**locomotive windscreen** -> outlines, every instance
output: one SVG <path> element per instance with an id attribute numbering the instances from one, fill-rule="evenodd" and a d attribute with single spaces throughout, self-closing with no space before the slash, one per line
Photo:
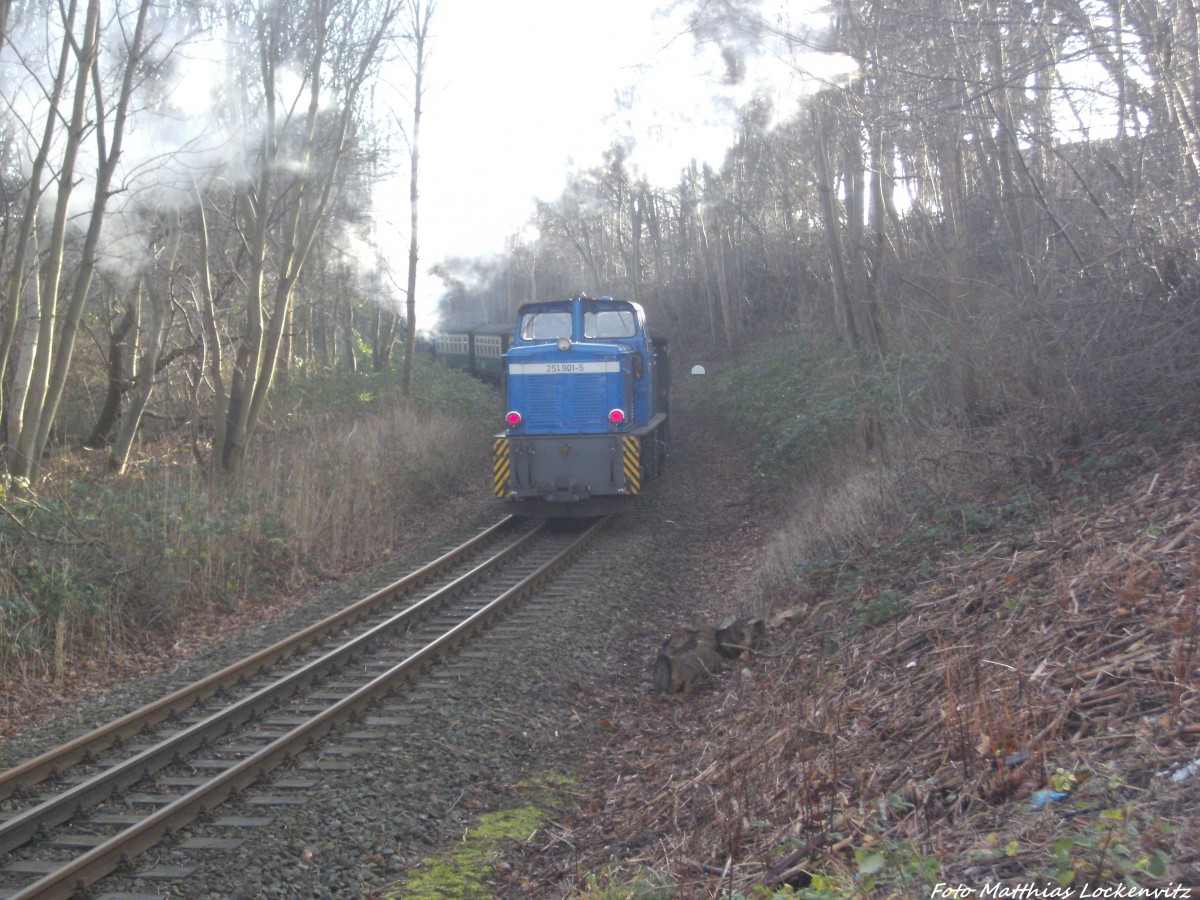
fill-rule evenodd
<path id="1" fill-rule="evenodd" d="M 584 311 L 584 338 L 589 339 L 600 339 L 607 338 L 612 339 L 631 338 L 637 335 L 636 314 L 632 309 L 613 309 L 598 311 Z"/>
<path id="2" fill-rule="evenodd" d="M 536 311 L 522 315 L 520 325 L 520 335 L 523 340 L 553 340 L 563 337 L 571 338 L 572 334 L 572 317 L 570 311 Z"/>

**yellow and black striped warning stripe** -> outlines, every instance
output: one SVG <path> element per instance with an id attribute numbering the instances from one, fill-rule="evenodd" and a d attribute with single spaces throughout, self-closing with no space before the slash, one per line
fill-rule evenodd
<path id="1" fill-rule="evenodd" d="M 642 475 L 640 457 L 640 439 L 635 436 L 623 436 L 623 469 L 626 481 L 627 492 L 631 494 L 638 494 L 640 491 Z"/>
<path id="2" fill-rule="evenodd" d="M 503 499 L 507 493 L 510 472 L 510 447 L 509 440 L 504 437 L 494 439 L 493 448 L 493 468 L 494 490 L 496 497 Z"/>

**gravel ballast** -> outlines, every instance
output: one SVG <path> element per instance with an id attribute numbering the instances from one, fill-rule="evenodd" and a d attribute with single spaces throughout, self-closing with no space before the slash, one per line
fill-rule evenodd
<path id="1" fill-rule="evenodd" d="M 727 486 L 738 481 L 708 437 L 676 425 L 676 446 L 668 474 L 629 511 L 620 515 L 569 571 L 453 661 L 437 667 L 421 686 L 398 694 L 363 723 L 329 739 L 274 776 L 311 785 L 301 789 L 256 788 L 166 845 L 150 852 L 101 884 L 98 891 L 196 897 L 345 897 L 369 895 L 390 888 L 403 873 L 458 840 L 483 811 L 519 804 L 518 786 L 549 776 L 588 780 L 609 778 L 609 773 L 576 770 L 582 748 L 595 745 L 599 732 L 612 729 L 612 691 L 642 694 L 650 690 L 647 669 L 663 637 L 700 616 L 719 617 L 741 612 L 735 580 L 751 568 L 764 523 L 751 521 L 742 499 Z M 188 682 L 390 581 L 498 516 L 494 505 L 482 505 L 476 515 L 435 542 L 337 589 L 170 675 L 122 690 L 78 715 L 45 726 L 0 748 L 0 765 L 8 765 L 161 694 L 166 686 Z M 185 842 L 200 837 L 240 841 L 235 849 L 192 851 Z M 222 826 L 223 817 L 268 824 Z M 605 694 L 605 712 L 591 712 L 596 695 Z"/>

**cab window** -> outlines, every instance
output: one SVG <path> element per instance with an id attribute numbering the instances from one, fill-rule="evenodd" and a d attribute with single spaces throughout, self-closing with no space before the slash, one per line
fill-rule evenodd
<path id="1" fill-rule="evenodd" d="M 617 338 L 631 338 L 636 336 L 636 314 L 631 308 L 630 309 L 584 311 L 584 337 L 588 339 Z"/>
<path id="2" fill-rule="evenodd" d="M 540 311 L 528 313 L 522 316 L 520 332 L 522 340 L 553 340 L 563 337 L 571 338 L 572 318 L 569 311 Z"/>

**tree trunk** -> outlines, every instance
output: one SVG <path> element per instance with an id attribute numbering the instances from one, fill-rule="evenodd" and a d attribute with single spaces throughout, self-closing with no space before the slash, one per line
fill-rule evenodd
<path id="1" fill-rule="evenodd" d="M 37 364 L 32 377 L 40 393 L 34 407 L 28 407 L 17 451 L 27 469 L 25 474 L 32 474 L 45 451 L 74 358 L 75 341 L 92 282 L 98 245 L 110 194 L 110 185 L 120 156 L 134 85 L 134 76 L 140 62 L 150 0 L 144 0 L 139 6 L 136 24 L 127 48 L 121 88 L 110 134 L 106 133 L 103 100 L 97 99 L 95 131 L 98 146 L 96 186 L 69 300 L 63 314 L 57 345 L 47 347 L 44 373 Z M 98 66 L 100 5 L 98 0 L 90 0 L 83 37 L 78 50 L 79 74 L 69 136 L 64 152 L 59 197 L 42 287 L 42 315 L 54 328 L 62 282 L 66 227 L 66 206 L 83 128 L 83 116 L 88 94 L 88 78 L 93 79 L 95 97 L 102 97 Z"/>
<path id="2" fill-rule="evenodd" d="M 21 436 L 26 434 L 25 417 L 39 342 L 43 337 L 40 309 L 40 272 L 35 269 L 23 295 L 15 317 L 24 324 L 18 346 L 17 367 L 13 375 L 11 401 L 9 405 L 6 425 L 15 453 Z M 9 459 L 10 472 L 15 469 L 16 456 Z"/>
<path id="3" fill-rule="evenodd" d="M 128 398 L 128 404 L 113 445 L 110 457 L 110 466 L 121 473 L 125 472 L 132 446 L 152 394 L 171 318 L 171 306 L 168 295 L 181 241 L 181 225 L 176 216 L 169 226 L 170 230 L 162 252 L 153 254 L 156 260 L 161 259 L 142 278 L 143 287 L 138 290 L 139 310 L 137 329 L 137 345 L 140 350 Z"/>
<path id="4" fill-rule="evenodd" d="M 96 449 L 106 446 L 120 416 L 122 401 L 127 388 L 125 341 L 136 320 L 136 298 L 140 292 L 135 292 L 135 300 L 127 305 L 125 312 L 110 334 L 106 376 L 107 386 L 105 399 L 92 431 L 84 443 L 85 447 Z"/>
<path id="5" fill-rule="evenodd" d="M 436 6 L 435 0 L 411 0 L 411 31 L 409 37 L 412 42 L 414 54 L 411 63 L 414 78 L 413 91 L 412 128 L 410 139 L 410 235 L 407 276 L 405 354 L 401 387 L 404 397 L 412 397 L 412 378 L 416 343 L 416 297 L 418 256 L 419 137 L 422 112 L 423 84 L 427 57 L 430 22 Z"/>
<path id="6" fill-rule="evenodd" d="M 159 359 L 167 326 L 167 307 L 158 289 L 149 283 L 151 279 L 144 279 L 147 283 L 145 290 L 139 289 L 139 311 L 138 334 L 141 353 L 138 357 L 126 408 L 110 454 L 110 466 L 121 474 L 125 472 L 133 443 L 153 391 Z"/>
<path id="7" fill-rule="evenodd" d="M 826 111 L 814 106 L 810 115 L 815 138 L 814 159 L 816 167 L 817 186 L 825 229 L 825 236 L 831 267 L 831 284 L 835 319 L 839 322 L 852 348 L 857 349 L 861 344 L 851 300 L 852 295 L 842 247 L 840 219 L 835 194 L 836 188 L 830 158 L 829 144 L 831 140 Z"/>
<path id="8" fill-rule="evenodd" d="M 871 176 L 867 230 L 870 236 L 867 248 L 868 263 L 870 272 L 867 301 L 868 322 L 872 343 L 880 356 L 887 355 L 887 337 L 883 325 L 884 307 L 884 287 L 889 259 L 886 225 L 889 220 L 886 212 L 892 185 L 890 158 L 893 148 L 884 140 L 882 124 L 876 123 L 871 130 Z"/>
<path id="9" fill-rule="evenodd" d="M 962 151 L 958 141 L 949 136 L 939 157 L 944 214 L 943 250 L 946 269 L 946 306 L 949 325 L 949 364 L 958 408 L 968 420 L 975 420 L 980 413 L 981 399 L 979 376 L 972 351 L 969 297 L 963 255 L 962 211 L 965 205 L 965 184 L 962 169 Z"/>
<path id="10" fill-rule="evenodd" d="M 372 369 L 377 373 L 385 371 L 389 365 L 396 339 L 399 322 L 399 318 L 396 313 L 377 305 L 375 309 L 374 335 L 372 359 Z M 383 302 L 383 297 L 379 297 L 376 302 Z"/>
<path id="11" fill-rule="evenodd" d="M 68 76 L 72 42 L 64 37 L 58 66 L 47 100 L 48 109 L 42 137 L 29 174 L 28 191 L 12 257 L 11 268 L 4 282 L 6 316 L 0 329 L 0 417 L 5 411 L 3 388 L 17 330 L 29 272 L 36 273 L 30 246 L 35 240 L 40 205 L 45 190 L 42 183 L 61 113 L 59 109 Z M 23 397 L 28 385 L 28 373 L 14 383 L 14 390 L 21 390 L 22 404 L 11 404 L 6 421 L 6 442 L 18 441 L 21 428 L 13 426 L 13 418 L 23 419 Z M 73 33 L 79 0 L 71 0 L 66 10 L 64 30 L 67 35 Z M 15 461 L 10 449 L 8 462 L 11 471 Z M 5 15 L 7 19 L 7 0 L 2 0 L 5 4 Z"/>
<path id="12" fill-rule="evenodd" d="M 62 285 L 71 189 L 75 180 L 75 168 L 83 132 L 92 60 L 98 51 L 99 17 L 99 0 L 89 0 L 83 34 L 79 41 L 76 56 L 78 67 L 74 99 L 58 178 L 59 190 L 45 256 L 39 277 L 39 319 L 35 346 L 26 345 L 25 349 L 32 357 L 20 431 L 9 438 L 15 442 L 15 452 L 10 469 L 16 476 L 33 477 L 44 445 L 38 435 L 49 432 L 52 401 L 51 375 L 56 353 L 70 352 L 74 346 L 55 351 L 54 336 Z"/>
<path id="13" fill-rule="evenodd" d="M 342 300 L 338 305 L 338 321 L 336 327 L 338 341 L 341 346 L 341 368 L 347 372 L 353 373 L 357 371 L 357 360 L 355 348 L 355 341 L 354 308 L 349 296 L 343 296 Z"/>
<path id="14" fill-rule="evenodd" d="M 217 469 L 219 464 L 216 458 L 225 446 L 227 419 L 225 413 L 229 400 L 223 369 L 223 355 L 219 331 L 217 326 L 216 307 L 213 285 L 207 219 L 203 197 L 198 197 L 197 215 L 200 250 L 199 272 L 200 292 L 199 303 L 204 345 L 202 368 L 207 374 L 213 388 L 215 413 L 212 417 L 212 457 L 209 462 L 212 468 Z M 198 424 L 194 438 L 193 453 L 199 454 L 200 432 Z M 198 407 L 193 410 L 193 419 L 199 423 L 203 415 Z"/>

